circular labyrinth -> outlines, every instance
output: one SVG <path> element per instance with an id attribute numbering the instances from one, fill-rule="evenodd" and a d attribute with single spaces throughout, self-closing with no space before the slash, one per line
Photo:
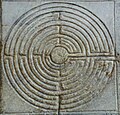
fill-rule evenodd
<path id="1" fill-rule="evenodd" d="M 36 7 L 30 10 L 21 16 L 12 26 L 7 36 L 3 49 L 3 56 L 2 61 L 3 65 L 3 69 L 9 81 L 13 87 L 21 97 L 31 104 L 44 110 L 53 110 L 55 111 L 59 109 L 62 111 L 77 111 L 89 102 L 103 90 L 113 71 L 114 65 L 114 48 L 112 39 L 110 34 L 108 30 L 105 25 L 98 17 L 88 10 L 82 7 L 72 3 L 58 2 L 49 2 Z"/>

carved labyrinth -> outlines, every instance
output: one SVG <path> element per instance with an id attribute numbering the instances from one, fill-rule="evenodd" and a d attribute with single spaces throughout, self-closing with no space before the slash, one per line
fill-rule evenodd
<path id="1" fill-rule="evenodd" d="M 114 67 L 114 48 L 112 39 L 110 34 L 108 30 L 102 21 L 95 15 L 93 13 L 82 7 L 72 3 L 58 2 L 49 2 L 36 7 L 30 10 L 21 16 L 12 26 L 9 32 L 4 45 L 3 50 L 3 56 L 2 61 L 5 74 L 13 87 L 21 97 L 31 104 L 44 110 L 45 111 L 51 110 L 54 111 L 60 110 L 61 111 L 77 111 L 93 99 L 97 95 L 103 90 L 113 71 Z"/>

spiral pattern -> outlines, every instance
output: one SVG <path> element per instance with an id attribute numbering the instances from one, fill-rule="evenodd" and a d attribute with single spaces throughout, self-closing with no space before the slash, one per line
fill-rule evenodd
<path id="1" fill-rule="evenodd" d="M 107 82 L 113 71 L 114 67 L 114 48 L 112 39 L 110 34 L 108 30 L 105 25 L 98 17 L 88 10 L 82 7 L 72 3 L 62 2 L 50 2 L 38 6 L 30 10 L 21 16 L 12 26 L 6 38 L 3 49 L 3 59 L 2 61 L 5 74 L 13 87 L 21 97 L 31 104 L 44 110 L 48 110 L 55 111 L 59 109 L 62 111 L 74 111 L 78 110 L 93 99 L 97 95 L 103 90 Z"/>

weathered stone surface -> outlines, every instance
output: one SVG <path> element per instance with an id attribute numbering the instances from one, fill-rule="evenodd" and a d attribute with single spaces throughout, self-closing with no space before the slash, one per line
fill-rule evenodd
<path id="1" fill-rule="evenodd" d="M 1 56 L 0 57 L 0 113 L 2 113 L 2 76 L 1 78 L 2 73 L 2 69 Z M 0 2 L 0 55 L 2 51 L 2 14 L 1 1 Z"/>
<path id="2" fill-rule="evenodd" d="M 118 69 L 119 56 L 116 56 L 116 52 L 119 46 L 119 37 L 115 38 L 115 29 L 119 31 L 119 20 L 115 15 L 115 8 L 119 19 L 119 4 L 113 1 L 92 1 L 87 2 L 71 0 L 71 1 L 34 1 L 8 1 L 6 0 L 2 2 L 2 40 L 3 46 L 1 56 L 2 64 L 2 88 L 1 92 L 2 96 L 1 107 L 2 108 L 1 112 L 6 114 L 20 114 L 24 115 L 49 114 L 76 114 L 91 115 L 118 114 L 118 93 L 119 87 L 117 86 L 118 82 Z M 116 35 L 119 36 L 119 32 L 116 31 Z M 117 27 L 115 25 L 115 20 L 116 20 Z"/>
<path id="3" fill-rule="evenodd" d="M 116 1 L 116 5 L 115 8 L 116 6 L 115 13 L 115 21 L 116 29 L 115 27 L 116 37 L 116 56 L 117 54 L 119 61 L 120 59 L 120 44 L 119 46 L 120 42 L 120 31 L 119 33 L 120 27 L 120 1 L 118 1 L 117 3 Z M 117 91 L 118 97 L 118 105 L 119 109 L 118 107 L 120 113 L 120 63 L 118 63 L 117 66 L 117 73 L 116 71 L 117 77 L 117 86 L 118 84 L 117 88 L 118 87 Z"/>

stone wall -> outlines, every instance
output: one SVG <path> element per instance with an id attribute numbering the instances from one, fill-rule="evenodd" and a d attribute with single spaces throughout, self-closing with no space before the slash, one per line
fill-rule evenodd
<path id="1" fill-rule="evenodd" d="M 0 20 L 1 24 L 0 29 L 1 36 L 0 37 L 0 51 L 1 55 L 0 68 L 1 77 L 0 82 L 0 111 L 1 115 L 41 115 L 45 114 L 58 115 L 69 115 L 67 114 L 76 115 L 119 115 L 120 103 L 120 0 L 4 0 L 1 2 L 0 15 L 1 13 Z"/>

